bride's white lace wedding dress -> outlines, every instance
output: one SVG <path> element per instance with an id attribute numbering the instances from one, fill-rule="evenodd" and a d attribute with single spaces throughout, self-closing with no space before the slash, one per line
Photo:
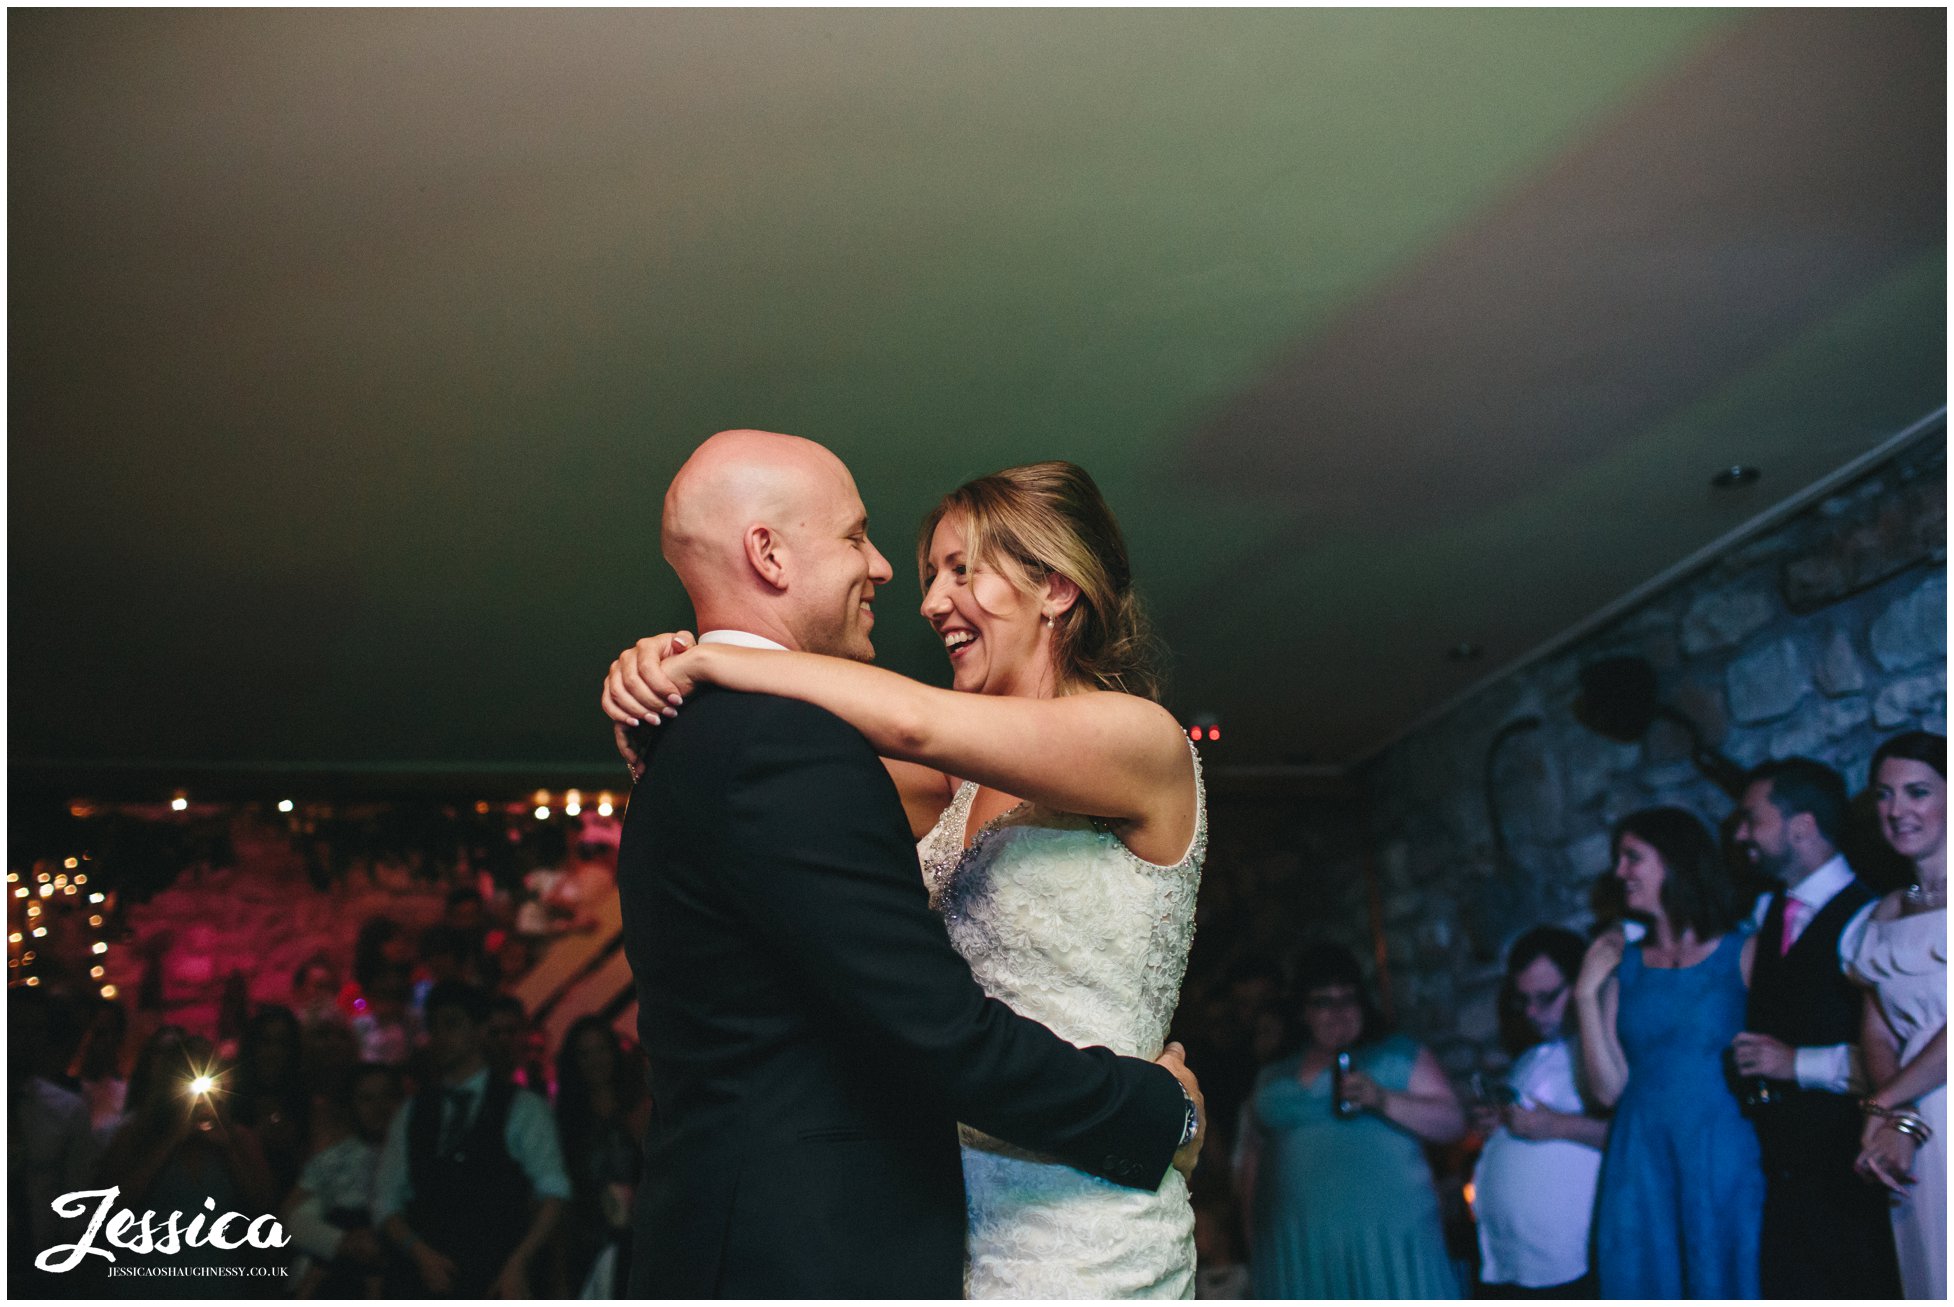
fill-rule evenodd
<path id="1" fill-rule="evenodd" d="M 985 824 L 965 850 L 961 843 L 977 786 L 966 781 L 918 849 L 932 902 L 944 915 L 950 938 L 986 992 L 1079 1046 L 1103 1045 L 1118 1053 L 1151 1060 L 1160 1054 L 1175 1007 L 1191 941 L 1196 892 L 1208 837 L 1199 758 L 1195 756 L 1196 830 L 1186 855 L 1174 866 L 1156 866 L 1130 853 L 1105 822 L 1024 803 Z M 1121 1187 L 963 1127 L 961 1136 L 969 1215 L 967 1293 L 970 1298 L 1192 1298 L 1194 1290 L 1193 1221 L 1186 1186 L 1173 1170 L 1155 1193 Z"/>

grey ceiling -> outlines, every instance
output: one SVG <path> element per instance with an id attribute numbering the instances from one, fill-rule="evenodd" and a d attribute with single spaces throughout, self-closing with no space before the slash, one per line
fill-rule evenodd
<path id="1" fill-rule="evenodd" d="M 883 548 L 898 557 L 930 499 L 968 476 L 1043 456 L 1085 462 L 1119 509 L 1176 668 L 1174 707 L 1221 717 L 1217 763 L 1349 763 L 1473 684 L 1945 404 L 1945 17 L 1939 10 L 749 10 L 11 11 L 9 15 L 11 757 L 16 761 L 534 770 L 602 763 L 608 744 L 592 700 L 604 664 L 629 638 L 688 620 L 654 547 L 658 495 L 692 444 L 719 426 L 762 425 L 822 439 L 856 467 Z M 887 664 L 938 680 L 943 666 L 900 566 L 877 631 Z M 1716 497 L 1708 474 L 1731 461 L 1765 469 L 1757 487 Z M 1460 639 L 1485 646 L 1476 667 L 1442 657 Z"/>

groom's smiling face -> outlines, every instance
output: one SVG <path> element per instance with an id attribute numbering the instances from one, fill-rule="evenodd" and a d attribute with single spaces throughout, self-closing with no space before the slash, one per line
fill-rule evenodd
<path id="1" fill-rule="evenodd" d="M 868 538 L 866 512 L 852 478 L 839 460 L 834 460 L 834 475 L 810 490 L 804 516 L 792 527 L 791 550 L 794 560 L 788 588 L 793 600 L 795 634 L 803 650 L 871 662 L 875 653 L 870 634 L 874 621 L 871 605 L 876 587 L 892 579 L 892 567 Z"/>

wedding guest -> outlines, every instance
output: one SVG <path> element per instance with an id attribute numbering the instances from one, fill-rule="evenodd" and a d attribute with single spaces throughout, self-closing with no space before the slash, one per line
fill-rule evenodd
<path id="1" fill-rule="evenodd" d="M 301 1077 L 309 1096 L 309 1113 L 312 1129 L 311 1150 L 315 1151 L 345 1136 L 354 1127 L 346 1115 L 345 1105 L 351 1074 L 361 1062 L 358 1041 L 348 1025 L 337 1022 L 318 1022 L 306 1026 L 301 1033 Z"/>
<path id="2" fill-rule="evenodd" d="M 385 1251 L 372 1216 L 372 1195 L 382 1140 L 402 1097 L 401 1075 L 395 1067 L 369 1063 L 356 1067 L 341 1098 L 339 1116 L 352 1126 L 349 1132 L 308 1159 L 284 1210 L 284 1226 L 302 1257 L 294 1269 L 300 1284 L 299 1296 L 317 1298 L 367 1298 L 379 1296 Z"/>
<path id="3" fill-rule="evenodd" d="M 91 1126 L 97 1139 L 105 1143 L 119 1124 L 126 1105 L 128 1083 L 123 1074 L 123 1051 L 128 1037 L 129 1021 L 126 1011 L 118 1000 L 96 996 L 87 1004 L 90 1014 L 87 1030 L 74 1064 L 74 1077 L 90 1110 Z"/>
<path id="4" fill-rule="evenodd" d="M 1617 824 L 1611 840 L 1627 911 L 1647 929 L 1632 946 L 1617 927 L 1590 944 L 1574 987 L 1585 1087 L 1598 1106 L 1614 1108 L 1595 1214 L 1595 1259 L 1600 1295 L 1605 1298 L 1753 1298 L 1759 1294 L 1758 1242 L 1764 1184 L 1757 1139 L 1725 1080 L 1722 1053 L 1743 1026 L 1750 960 L 1749 938 L 1713 838 L 1695 815 L 1677 808 L 1653 808 L 1630 814 Z"/>
<path id="5" fill-rule="evenodd" d="M 472 963 L 483 955 L 483 944 L 488 930 L 486 901 L 478 889 L 463 885 L 452 889 L 445 898 L 443 924 L 462 938 L 468 959 Z"/>
<path id="6" fill-rule="evenodd" d="M 429 1052 L 438 1081 L 423 1088 L 396 1113 L 387 1133 L 375 1182 L 374 1215 L 391 1246 L 400 1253 L 387 1272 L 391 1296 L 529 1297 L 534 1257 L 553 1234 L 570 1191 L 548 1106 L 539 1096 L 493 1077 L 480 1047 L 488 1013 L 488 996 L 474 987 L 452 982 L 437 986 L 428 996 Z"/>
<path id="7" fill-rule="evenodd" d="M 483 1054 L 495 1079 L 520 1084 L 537 1092 L 548 1094 L 548 1082 L 531 1082 L 519 1074 L 519 1065 L 530 1021 L 522 1001 L 510 994 L 497 993 L 492 997 L 483 1036 Z"/>
<path id="8" fill-rule="evenodd" d="M 311 1148 L 311 1097 L 302 1074 L 300 1025 L 292 1011 L 280 1005 L 265 1005 L 249 1019 L 242 1036 L 229 1101 L 235 1120 L 255 1132 L 281 1197 L 290 1191 Z"/>
<path id="9" fill-rule="evenodd" d="M 8 1209 L 9 1289 L 15 1297 L 59 1294 L 60 1276 L 39 1272 L 32 1263 L 41 1250 L 79 1238 L 80 1224 L 55 1216 L 51 1203 L 61 1195 L 86 1188 L 97 1150 L 86 1101 L 58 1082 L 75 1023 L 72 1003 L 64 996 L 37 988 L 19 987 L 8 990 Z"/>
<path id="10" fill-rule="evenodd" d="M 315 953 L 299 965 L 293 976 L 291 1008 L 304 1028 L 323 1023 L 343 1024 L 346 1018 L 339 1005 L 339 999 L 342 988 L 338 972 L 326 954 Z"/>
<path id="11" fill-rule="evenodd" d="M 535 951 L 529 937 L 516 931 L 509 931 L 500 938 L 490 955 L 491 968 L 495 976 L 497 988 L 507 994 L 534 967 Z"/>
<path id="12" fill-rule="evenodd" d="M 1865 1001 L 1862 1040 L 1867 1072 L 1875 1088 L 1863 1104 L 1866 1115 L 1857 1170 L 1894 1193 L 1891 1221 L 1904 1291 L 1907 1298 L 1946 1299 L 1946 892 L 1945 737 L 1911 731 L 1886 741 L 1875 753 L 1871 768 L 1881 832 L 1893 849 L 1913 865 L 1912 885 L 1883 897 L 1868 924 L 1852 961 L 1853 976 L 1871 989 Z"/>
<path id="13" fill-rule="evenodd" d="M 1762 1293 L 1767 1297 L 1896 1297 L 1900 1288 L 1882 1197 L 1853 1177 L 1861 1120 L 1852 1090 L 1863 997 L 1844 971 L 1877 897 L 1839 853 L 1848 813 L 1847 787 L 1834 769 L 1809 759 L 1794 757 L 1762 764 L 1748 774 L 1736 814 L 1735 845 L 1774 888 L 1758 902 L 1752 919 L 1758 927 L 1744 1030 L 1732 1043 L 1736 1074 L 1770 1081 L 1770 1099 L 1751 1110 L 1766 1173 L 1766 1193 L 1760 1240 Z"/>
<path id="14" fill-rule="evenodd" d="M 411 989 L 408 969 L 402 964 L 387 963 L 362 982 L 365 1007 L 353 1020 L 352 1029 L 358 1041 L 360 1060 L 404 1067 L 412 1055 L 418 1042 L 419 1026 L 410 1007 Z"/>
<path id="15" fill-rule="evenodd" d="M 580 1017 L 567 1033 L 556 1063 L 556 1113 L 561 1149 L 572 1192 L 566 1222 L 565 1277 L 572 1290 L 585 1283 L 593 1264 L 606 1249 L 614 1250 L 605 1296 L 616 1297 L 628 1278 L 632 1196 L 642 1168 L 641 1144 L 652 1113 L 643 1063 L 600 1015 Z"/>
<path id="16" fill-rule="evenodd" d="M 1475 1206 L 1481 1254 L 1481 1296 L 1499 1298 L 1578 1298 L 1595 1296 L 1588 1255 L 1591 1217 L 1608 1124 L 1587 1114 L 1575 1079 L 1578 1052 L 1569 1023 L 1573 986 L 1587 946 L 1580 936 L 1561 927 L 1543 926 L 1524 933 L 1509 950 L 1501 1006 L 1508 1053 L 1517 1056 L 1509 1075 L 1510 1100 L 1475 1108 L 1474 1126 L 1488 1135 L 1475 1175 Z"/>
<path id="17" fill-rule="evenodd" d="M 1265 1298 L 1458 1298 L 1461 1286 L 1447 1255 L 1436 1192 L 1422 1145 L 1455 1141 L 1464 1134 L 1464 1114 L 1440 1065 L 1428 1050 L 1403 1037 L 1385 1035 L 1367 996 L 1360 966 L 1348 950 L 1324 945 L 1302 955 L 1295 974 L 1305 1044 L 1300 1054 L 1273 1063 L 1260 1074 L 1243 1113 L 1235 1169 L 1249 1234 L 1249 1257 L 1255 1296 Z M 1335 1067 L 1340 1053 L 1349 1054 L 1350 1071 L 1341 1075 Z"/>
<path id="18" fill-rule="evenodd" d="M 144 1059 L 131 1075 L 129 1113 L 101 1159 L 102 1183 L 120 1188 L 119 1207 L 137 1211 L 236 1212 L 252 1218 L 276 1210 L 275 1181 L 255 1131 L 234 1119 L 227 1087 L 235 1075 L 220 1065 L 210 1040 L 165 1028 L 146 1045 Z M 186 1268 L 236 1268 L 268 1264 L 268 1253 L 248 1246 L 228 1250 L 208 1245 L 181 1249 L 172 1262 Z"/>
<path id="19" fill-rule="evenodd" d="M 355 941 L 353 968 L 354 979 L 363 990 L 371 987 L 378 977 L 395 968 L 411 968 L 414 958 L 412 941 L 404 928 L 397 922 L 385 916 L 374 916 L 362 923 Z"/>
<path id="20" fill-rule="evenodd" d="M 1256 956 L 1237 960 L 1225 973 L 1221 984 L 1200 1007 L 1199 1019 L 1186 1023 L 1183 1040 L 1191 1066 L 1198 1066 L 1211 1124 L 1207 1151 L 1211 1157 L 1230 1155 L 1236 1126 L 1260 1068 L 1282 1051 L 1280 1045 L 1280 971 L 1272 962 Z M 1264 1038 L 1270 1018 L 1276 1022 L 1277 1036 L 1273 1041 Z"/>

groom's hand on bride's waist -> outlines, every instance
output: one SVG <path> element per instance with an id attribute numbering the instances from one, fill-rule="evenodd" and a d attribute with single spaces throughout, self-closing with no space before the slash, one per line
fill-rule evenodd
<path id="1" fill-rule="evenodd" d="M 1155 1061 L 1174 1075 L 1193 1106 L 1195 1114 L 1194 1135 L 1175 1152 L 1172 1164 L 1186 1179 L 1190 1180 L 1207 1133 L 1207 1122 L 1205 1104 L 1197 1079 L 1184 1063 L 1185 1051 L 1179 1042 L 1170 1042 Z"/>

